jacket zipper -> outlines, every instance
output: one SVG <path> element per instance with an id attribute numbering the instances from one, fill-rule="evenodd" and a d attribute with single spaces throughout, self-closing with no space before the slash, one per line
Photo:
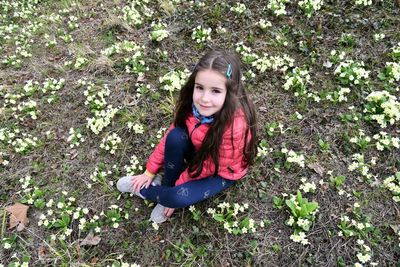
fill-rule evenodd
<path id="1" fill-rule="evenodd" d="M 198 122 L 194 127 L 189 136 L 190 139 L 195 129 L 197 129 L 201 124 L 201 122 Z"/>

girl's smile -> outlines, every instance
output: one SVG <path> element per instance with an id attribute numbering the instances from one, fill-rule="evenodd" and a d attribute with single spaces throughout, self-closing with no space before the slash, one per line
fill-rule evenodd
<path id="1" fill-rule="evenodd" d="M 207 69 L 198 72 L 196 76 L 193 94 L 193 102 L 196 107 L 202 116 L 209 116 L 213 115 L 222 109 L 224 104 L 227 91 L 226 84 L 227 78 L 223 75 L 218 72 L 213 70 Z"/>

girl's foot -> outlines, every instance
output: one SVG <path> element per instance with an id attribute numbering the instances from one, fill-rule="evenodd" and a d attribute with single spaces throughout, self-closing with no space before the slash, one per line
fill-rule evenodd
<path id="1" fill-rule="evenodd" d="M 166 207 L 158 203 L 154 208 L 151 214 L 150 219 L 154 222 L 158 224 L 165 222 L 168 218 L 169 217 L 165 216 L 164 211 Z"/>
<path id="2" fill-rule="evenodd" d="M 145 199 L 140 193 L 140 192 L 137 193 L 133 191 L 132 184 L 133 184 L 132 177 L 133 176 L 126 176 L 121 178 L 120 178 L 117 183 L 117 188 L 120 192 L 127 193 L 133 193 L 143 199 Z M 153 180 L 151 184 L 153 185 L 151 186 L 157 186 L 161 185 L 161 179 L 162 179 L 161 175 L 156 175 Z"/>

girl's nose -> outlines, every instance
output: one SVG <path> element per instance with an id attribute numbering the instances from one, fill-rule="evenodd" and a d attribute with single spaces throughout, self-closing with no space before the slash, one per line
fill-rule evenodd
<path id="1" fill-rule="evenodd" d="M 204 91 L 204 92 L 201 99 L 202 99 L 203 102 L 208 102 L 210 98 L 210 94 L 206 91 Z"/>

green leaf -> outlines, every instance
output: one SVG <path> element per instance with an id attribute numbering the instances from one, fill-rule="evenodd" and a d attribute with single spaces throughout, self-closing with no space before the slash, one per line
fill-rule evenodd
<path id="1" fill-rule="evenodd" d="M 302 195 L 300 191 L 297 191 L 297 200 L 299 203 L 299 204 L 303 203 L 303 199 Z"/>
<path id="2" fill-rule="evenodd" d="M 386 77 L 384 73 L 382 71 L 380 74 L 379 72 L 378 78 L 383 81 L 384 80 L 386 80 Z"/>
<path id="3" fill-rule="evenodd" d="M 296 209 L 296 207 L 293 201 L 289 200 L 286 200 L 285 203 L 287 207 L 289 207 L 290 210 L 293 216 L 297 217 L 295 218 L 299 217 L 298 213 Z"/>
<path id="4" fill-rule="evenodd" d="M 62 222 L 63 222 L 65 227 L 66 227 L 68 226 L 70 222 L 70 218 L 69 215 L 65 214 L 63 214 L 62 217 Z"/>
<path id="5" fill-rule="evenodd" d="M 36 201 L 35 199 L 34 206 L 40 209 L 43 209 L 44 208 L 46 203 L 45 203 L 44 199 L 37 199 Z"/>
<path id="6" fill-rule="evenodd" d="M 283 200 L 282 198 L 275 196 L 273 196 L 272 199 L 273 203 L 275 208 L 280 209 L 282 208 Z"/>
<path id="7" fill-rule="evenodd" d="M 224 216 L 221 214 L 214 214 L 213 217 L 216 221 L 220 222 L 224 221 Z"/>

